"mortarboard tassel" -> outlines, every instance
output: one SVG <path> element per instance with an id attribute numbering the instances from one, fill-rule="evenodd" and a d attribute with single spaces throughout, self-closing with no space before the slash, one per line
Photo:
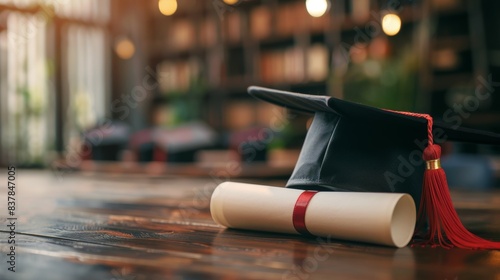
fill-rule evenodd
<path id="1" fill-rule="evenodd" d="M 467 249 L 500 249 L 500 242 L 495 242 L 483 239 L 470 232 L 463 226 L 453 205 L 447 182 L 446 175 L 440 164 L 441 148 L 439 145 L 433 143 L 433 134 L 432 132 L 433 122 L 431 115 L 406 112 L 392 111 L 394 112 L 410 116 L 423 118 L 427 119 L 428 141 L 427 147 L 423 150 L 423 158 L 426 163 L 422 191 L 422 196 L 417 217 L 417 233 L 427 223 L 428 229 L 423 241 L 418 241 L 413 244 L 428 245 L 433 247 L 440 246 L 446 248 L 450 248 L 455 247 Z"/>

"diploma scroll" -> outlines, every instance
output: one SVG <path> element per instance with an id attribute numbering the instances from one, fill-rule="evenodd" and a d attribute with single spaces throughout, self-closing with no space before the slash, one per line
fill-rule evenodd
<path id="1" fill-rule="evenodd" d="M 415 204 L 411 196 L 407 194 L 391 193 L 345 192 L 317 192 L 308 202 L 305 212 L 304 222 L 308 232 L 316 236 L 328 237 L 353 241 L 358 241 L 398 247 L 403 247 L 407 245 L 412 237 L 416 221 L 416 211 Z M 298 200 L 304 190 L 229 182 L 219 184 L 212 195 L 210 207 L 212 217 L 217 223 L 230 228 L 297 234 L 299 233 L 294 225 L 294 211 Z"/>

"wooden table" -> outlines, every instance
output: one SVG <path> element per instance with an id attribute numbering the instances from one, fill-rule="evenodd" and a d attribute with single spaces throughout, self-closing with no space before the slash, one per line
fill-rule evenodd
<path id="1" fill-rule="evenodd" d="M 129 175 L 95 175 L 90 176 L 66 174 L 62 177 L 55 177 L 48 172 L 18 170 L 16 177 L 16 219 L 15 235 L 16 273 L 8 271 L 7 255 L 10 251 L 8 221 L 9 216 L 6 208 L 7 194 L 5 189 L 6 175 L 1 174 L 2 189 L 0 193 L 0 279 L 123 279 L 128 280 L 153 279 L 420 279 L 500 279 L 500 251 L 495 251 L 405 247 L 400 249 L 350 242 L 257 232 L 227 230 L 215 224 L 210 217 L 208 205 L 211 193 L 218 183 L 217 179 L 158 178 Z M 500 241 L 500 192 L 476 193 L 454 192 L 454 200 L 465 225 L 477 234 Z M 284 183 L 267 181 L 262 183 L 278 185 Z"/>

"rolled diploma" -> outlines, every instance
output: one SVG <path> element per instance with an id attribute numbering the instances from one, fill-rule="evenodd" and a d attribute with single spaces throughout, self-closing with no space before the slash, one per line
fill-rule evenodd
<path id="1" fill-rule="evenodd" d="M 353 241 L 358 241 L 400 247 L 406 246 L 412 237 L 416 221 L 416 209 L 414 201 L 410 195 L 399 193 L 338 192 L 319 192 L 313 196 L 308 205 L 305 216 L 305 224 L 308 231 L 313 235 Z M 230 182 L 226 182 L 219 185 L 212 194 L 210 208 L 212 217 L 216 223 L 230 228 L 298 234 L 294 227 L 292 217 L 296 201 L 303 190 Z"/>

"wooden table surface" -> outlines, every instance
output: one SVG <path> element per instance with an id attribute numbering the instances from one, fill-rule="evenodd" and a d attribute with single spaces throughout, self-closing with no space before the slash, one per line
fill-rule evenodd
<path id="1" fill-rule="evenodd" d="M 83 175 L 67 174 L 56 178 L 51 172 L 18 170 L 16 180 L 16 224 L 15 235 L 16 273 L 8 271 L 7 255 L 10 251 L 7 208 L 6 172 L 0 176 L 3 188 L 0 192 L 0 279 L 123 279 L 128 280 L 151 279 L 446 279 L 500 279 L 500 251 L 473 250 L 409 247 L 398 249 L 359 243 L 269 233 L 229 230 L 215 224 L 210 217 L 209 202 L 211 193 L 221 178 L 152 178 L 130 175 Z M 463 222 L 472 231 L 484 237 L 500 241 L 500 192 L 454 192 L 453 197 Z M 258 183 L 281 185 L 285 182 L 267 181 Z"/>

